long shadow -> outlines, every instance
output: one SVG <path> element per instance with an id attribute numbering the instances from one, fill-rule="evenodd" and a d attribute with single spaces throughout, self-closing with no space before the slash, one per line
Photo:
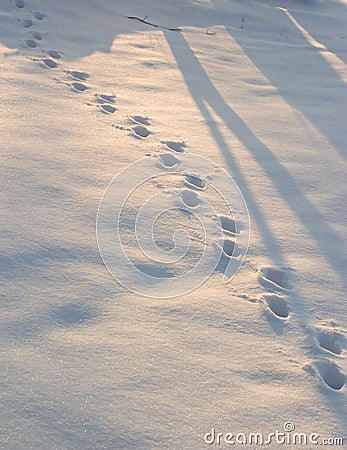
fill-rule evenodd
<path id="1" fill-rule="evenodd" d="M 341 266 L 341 258 L 345 258 L 341 241 L 327 221 L 302 193 L 288 170 L 282 166 L 276 157 L 253 133 L 241 119 L 224 100 L 214 86 L 182 34 L 166 33 L 166 38 L 191 94 L 202 115 L 204 116 L 212 134 L 218 145 L 233 177 L 238 184 L 244 196 L 253 219 L 257 221 L 261 234 L 270 256 L 275 264 L 281 264 L 285 263 L 281 248 L 269 227 L 264 216 L 233 157 L 232 150 L 223 137 L 207 108 L 206 103 L 218 115 L 229 128 L 243 143 L 255 160 L 260 164 L 264 171 L 272 181 L 279 194 L 300 220 L 312 237 L 317 243 L 329 264 L 344 282 L 343 264 Z M 340 417 L 344 416 L 345 410 L 343 404 L 321 390 L 329 406 L 333 400 L 334 409 Z M 303 327 L 308 326 L 303 303 L 297 298 L 297 307 Z M 315 343 L 308 335 L 308 355 L 315 351 Z"/>
<path id="2" fill-rule="evenodd" d="M 254 134 L 242 120 L 225 101 L 210 80 L 182 34 L 165 33 L 167 40 L 192 96 L 208 125 L 236 182 L 240 187 L 250 211 L 259 228 L 266 246 L 276 265 L 285 263 L 280 247 L 269 227 L 260 208 L 257 204 L 232 154 L 232 150 L 223 137 L 207 108 L 206 104 L 222 119 L 225 124 L 238 138 L 242 142 L 270 179 L 279 194 L 299 219 L 318 246 L 331 267 L 345 284 L 345 275 L 342 262 L 347 258 L 343 250 L 344 244 L 326 219 L 305 196 L 290 173 L 279 161 L 276 157 Z"/>
<path id="3" fill-rule="evenodd" d="M 347 90 L 345 84 L 323 56 L 318 49 L 313 47 L 296 26 L 292 23 L 284 12 L 274 8 L 267 8 L 268 16 L 268 21 L 264 26 L 271 26 L 271 22 L 286 30 L 295 45 L 290 45 L 290 40 L 285 47 L 273 39 L 257 41 L 254 37 L 250 40 L 246 22 L 244 30 L 233 30 L 225 23 L 227 31 L 243 50 L 248 57 L 258 68 L 277 90 L 284 100 L 295 109 L 301 112 L 311 124 L 325 136 L 332 146 L 336 148 L 343 158 L 347 159 L 345 128 L 345 120 L 347 100 Z M 223 6 L 221 0 L 212 0 L 217 10 L 219 5 Z"/>

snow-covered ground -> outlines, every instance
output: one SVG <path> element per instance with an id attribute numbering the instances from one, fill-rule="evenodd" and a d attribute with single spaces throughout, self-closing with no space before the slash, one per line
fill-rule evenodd
<path id="1" fill-rule="evenodd" d="M 345 438 L 346 408 L 346 206 L 346 83 L 347 79 L 346 2 L 283 0 L 59 0 L 0 0 L 1 120 L 1 329 L 0 449 L 180 449 L 229 448 L 225 433 L 261 433 L 265 436 L 286 429 L 286 443 L 243 444 L 241 434 L 233 448 L 317 448 L 313 442 L 296 446 L 289 441 L 294 432 L 319 435 L 318 444 L 325 438 Z M 156 206 L 177 208 L 163 217 L 154 231 L 161 250 L 172 251 L 174 229 L 184 227 L 192 236 L 192 252 L 174 268 L 184 271 L 205 240 L 206 250 L 213 251 L 226 243 L 221 263 L 204 284 L 176 298 L 150 298 L 125 289 L 110 276 L 100 256 L 96 236 L 96 219 L 99 203 L 110 181 L 121 171 L 144 156 L 161 173 L 133 195 L 123 218 L 124 248 L 148 274 L 166 276 L 162 265 L 141 259 L 130 225 L 147 198 L 159 199 Z M 222 283 L 226 264 L 239 256 L 229 251 L 246 230 L 246 220 L 234 223 L 219 200 L 210 199 L 207 184 L 226 169 L 242 193 L 249 212 L 251 229 L 249 251 L 240 271 L 229 283 Z M 209 200 L 222 218 L 222 242 L 212 226 L 210 235 L 202 237 L 189 208 L 201 219 L 215 220 L 206 210 Z M 205 174 L 196 170 L 195 177 L 171 175 L 171 167 L 183 165 L 193 155 L 209 159 Z M 168 276 L 175 278 L 172 264 L 168 264 Z M 212 429 L 223 436 L 213 442 Z M 142 18 L 156 27 L 126 16 Z"/>

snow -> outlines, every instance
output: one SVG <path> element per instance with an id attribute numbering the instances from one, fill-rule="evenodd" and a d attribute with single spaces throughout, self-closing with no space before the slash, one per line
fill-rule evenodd
<path id="1" fill-rule="evenodd" d="M 0 449 L 176 449 L 229 448 L 228 444 L 206 444 L 205 433 L 272 433 L 292 421 L 296 432 L 319 433 L 320 439 L 345 437 L 346 401 L 346 181 L 346 2 L 283 0 L 132 0 L 81 0 L 69 1 L 0 0 L 1 118 L 1 285 L 1 384 Z M 120 172 L 124 181 L 112 191 L 118 202 L 137 178 L 156 174 L 129 196 L 119 228 L 127 254 L 146 275 L 163 278 L 141 287 L 125 265 L 118 267 L 129 290 L 110 276 L 99 253 L 96 222 L 99 205 L 107 188 Z M 191 263 L 206 251 L 208 259 L 200 266 L 208 271 L 219 258 L 219 263 L 201 286 L 193 274 L 189 281 L 197 286 L 178 297 L 174 280 L 191 268 Z M 112 202 L 107 204 L 109 216 L 104 216 L 106 253 L 112 254 L 115 226 Z M 249 213 L 251 231 L 248 250 L 248 222 L 230 176 L 240 189 Z M 145 160 L 144 171 L 125 172 L 137 160 Z M 269 448 L 316 448 L 308 446 L 270 444 Z M 137 237 L 132 227 L 138 214 L 141 231 Z M 139 242 L 158 262 L 143 257 Z M 154 27 L 126 16 L 138 17 L 161 27 Z M 156 213 L 153 230 L 155 242 L 147 239 Z M 213 185 L 226 194 L 224 199 L 212 190 Z M 186 254 L 187 237 L 188 231 L 191 247 Z M 184 256 L 174 265 L 171 258 Z"/>

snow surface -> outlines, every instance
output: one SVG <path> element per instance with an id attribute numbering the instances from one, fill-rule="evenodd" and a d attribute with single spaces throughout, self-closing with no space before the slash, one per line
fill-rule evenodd
<path id="1" fill-rule="evenodd" d="M 346 251 L 346 31 L 347 3 L 334 1 L 244 0 L 59 0 L 0 0 L 1 116 L 1 268 L 1 382 L 0 449 L 185 449 L 222 448 L 231 446 L 206 444 L 203 437 L 214 428 L 219 432 L 268 433 L 283 429 L 284 422 L 292 421 L 297 432 L 319 433 L 321 437 L 345 437 L 346 408 Z M 109 275 L 100 257 L 95 231 L 97 210 L 104 191 L 119 171 L 146 155 L 166 168 L 179 164 L 185 153 L 201 156 L 229 172 L 241 190 L 249 210 L 252 234 L 248 254 L 239 274 L 229 283 L 223 284 L 223 263 L 203 285 L 183 296 L 167 299 L 146 298 L 126 290 Z M 203 208 L 204 182 L 194 173 L 173 181 L 165 178 L 150 187 L 163 195 L 173 188 L 190 207 Z M 180 214 L 167 217 L 157 235 L 163 248 L 171 249 L 172 231 L 180 220 L 194 228 L 194 222 Z M 229 259 L 234 248 L 232 221 L 220 210 L 225 235 L 224 258 Z M 163 27 L 156 28 L 126 16 L 136 16 Z M 127 247 L 138 257 L 130 235 Z M 300 448 L 296 446 L 272 444 L 271 448 Z"/>

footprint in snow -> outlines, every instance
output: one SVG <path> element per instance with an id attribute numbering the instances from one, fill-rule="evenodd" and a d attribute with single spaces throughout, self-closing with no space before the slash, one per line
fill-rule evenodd
<path id="1" fill-rule="evenodd" d="M 24 8 L 24 0 L 14 0 L 14 6 L 21 9 Z"/>
<path id="2" fill-rule="evenodd" d="M 55 61 L 51 59 L 47 58 L 43 59 L 43 61 L 44 65 L 48 68 L 56 68 L 58 67 L 58 63 Z"/>
<path id="3" fill-rule="evenodd" d="M 258 279 L 261 285 L 272 290 L 291 290 L 292 286 L 289 280 L 289 276 L 287 272 L 283 270 L 278 269 L 274 267 L 262 267 L 259 271 Z"/>
<path id="4" fill-rule="evenodd" d="M 203 179 L 199 176 L 192 174 L 186 174 L 185 177 L 185 185 L 191 189 L 201 190 L 201 191 L 206 189 L 206 185 Z"/>
<path id="5" fill-rule="evenodd" d="M 235 241 L 234 241 L 230 239 L 224 239 L 223 246 L 223 253 L 226 257 L 230 258 L 234 257 L 238 257 L 240 255 L 240 251 Z"/>
<path id="6" fill-rule="evenodd" d="M 116 99 L 115 95 L 111 94 L 112 95 L 106 94 L 97 94 L 97 100 L 99 103 L 103 103 L 106 102 L 112 104 L 114 104 Z"/>
<path id="7" fill-rule="evenodd" d="M 79 92 L 83 92 L 87 90 L 88 88 L 87 86 L 82 83 L 78 82 L 75 82 L 71 84 L 72 87 L 74 91 Z"/>
<path id="8" fill-rule="evenodd" d="M 185 190 L 181 192 L 181 196 L 184 203 L 189 207 L 193 208 L 198 206 L 201 202 L 199 196 L 194 192 L 189 190 Z"/>
<path id="9" fill-rule="evenodd" d="M 342 347 L 345 347 L 346 343 L 346 340 L 344 335 L 330 328 L 325 328 L 321 329 L 317 328 L 317 338 L 319 345 L 321 348 L 337 355 L 340 355 L 342 352 Z"/>
<path id="10" fill-rule="evenodd" d="M 112 95 L 106 94 L 96 94 L 97 100 L 97 101 L 100 105 L 100 107 L 101 111 L 107 114 L 111 114 L 115 112 L 116 111 L 116 107 L 112 105 L 115 103 L 115 95 L 111 94 Z"/>
<path id="11" fill-rule="evenodd" d="M 24 41 L 25 45 L 29 48 L 36 48 L 38 44 L 37 43 L 35 40 L 31 39 L 27 39 L 25 40 Z"/>
<path id="12" fill-rule="evenodd" d="M 258 300 L 261 304 L 265 305 L 264 314 L 274 332 L 279 336 L 283 335 L 285 327 L 287 324 L 287 319 L 289 319 L 290 311 L 290 307 L 285 297 L 282 295 L 275 293 L 269 293 L 261 295 L 263 296 Z"/>
<path id="13" fill-rule="evenodd" d="M 26 28 L 31 28 L 29 27 L 33 26 L 33 21 L 30 19 L 23 19 L 22 22 L 21 21 L 23 27 Z"/>
<path id="14" fill-rule="evenodd" d="M 174 167 L 180 163 L 181 161 L 175 157 L 175 156 L 170 153 L 163 153 L 165 154 L 160 154 L 159 157 L 161 161 L 161 162 L 165 167 L 170 168 Z"/>
<path id="15" fill-rule="evenodd" d="M 104 103 L 106 104 L 101 104 L 100 107 L 102 111 L 103 112 L 107 114 L 111 114 L 115 112 L 116 110 L 116 108 L 110 104 L 108 103 Z"/>
<path id="16" fill-rule="evenodd" d="M 152 134 L 146 127 L 141 125 L 138 125 L 131 128 L 133 135 L 133 136 L 138 138 L 143 139 L 147 138 L 150 134 Z"/>
<path id="17" fill-rule="evenodd" d="M 236 235 L 240 233 L 238 232 L 235 220 L 231 217 L 227 216 L 218 216 L 218 218 L 224 233 L 227 234 L 232 235 Z"/>
<path id="18" fill-rule="evenodd" d="M 135 116 L 131 116 L 131 118 L 133 121 L 142 125 L 148 126 L 152 124 L 151 123 L 147 117 L 143 117 L 138 115 L 133 115 Z"/>
<path id="19" fill-rule="evenodd" d="M 240 256 L 241 252 L 239 247 L 235 241 L 231 239 L 226 237 L 227 238 L 224 238 L 223 244 L 221 248 L 222 252 L 221 251 L 220 259 L 217 265 L 216 270 L 218 272 L 226 274 L 230 263 L 232 258 L 236 258 Z M 218 247 L 220 247 L 219 243 L 218 245 L 217 243 Z"/>
<path id="20" fill-rule="evenodd" d="M 90 75 L 86 72 L 82 72 L 73 70 L 72 71 L 68 70 L 67 72 L 70 76 L 72 78 L 77 80 L 84 81 L 88 79 Z"/>
<path id="21" fill-rule="evenodd" d="M 264 300 L 269 309 L 274 316 L 281 319 L 285 319 L 289 316 L 290 310 L 287 303 L 286 299 L 281 295 L 275 294 L 276 293 L 272 294 L 266 294 L 262 296 L 263 302 Z"/>
<path id="22" fill-rule="evenodd" d="M 42 13 L 38 11 L 34 11 L 33 13 L 33 17 L 37 20 L 42 21 L 44 19 L 45 15 Z"/>
<path id="23" fill-rule="evenodd" d="M 173 141 L 161 141 L 161 143 L 166 145 L 169 149 L 174 151 L 178 153 L 183 153 L 185 150 L 186 146 L 185 142 Z"/>
<path id="24" fill-rule="evenodd" d="M 333 362 L 328 360 L 321 360 L 319 361 L 315 361 L 313 365 L 309 364 L 305 364 L 302 368 L 303 370 L 313 376 L 317 375 L 316 369 L 317 369 L 321 378 L 327 386 L 335 390 L 341 390 L 346 382 L 346 376 L 341 371 L 337 365 Z"/>
<path id="25" fill-rule="evenodd" d="M 36 31 L 32 31 L 31 34 L 34 39 L 38 40 L 42 40 L 42 36 L 40 32 Z"/>
<path id="26" fill-rule="evenodd" d="M 53 58 L 57 59 L 61 59 L 61 55 L 60 52 L 59 52 L 55 50 L 48 50 L 46 51 L 47 55 L 48 55 Z"/>

